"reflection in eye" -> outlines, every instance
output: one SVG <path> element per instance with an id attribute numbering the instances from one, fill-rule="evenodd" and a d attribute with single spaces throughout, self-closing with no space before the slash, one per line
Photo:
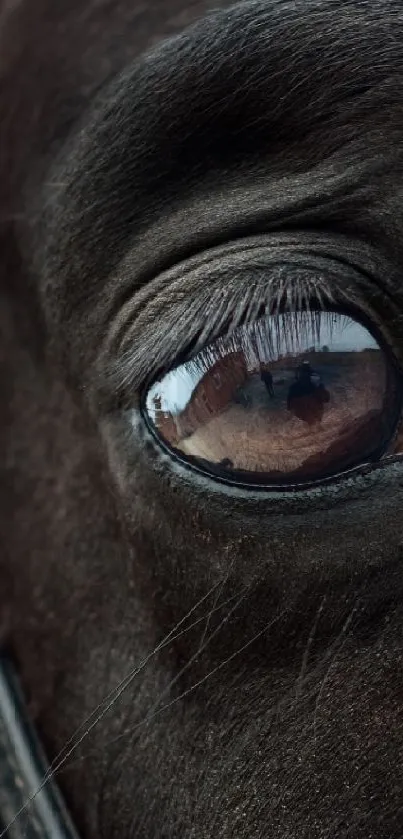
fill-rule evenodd
<path id="1" fill-rule="evenodd" d="M 228 339 L 220 339 L 203 349 L 197 356 L 168 373 L 148 389 L 145 402 L 146 415 L 156 434 L 184 459 L 210 473 L 233 481 L 274 484 L 304 483 L 326 477 L 399 450 L 398 426 L 400 402 L 400 389 L 397 372 L 369 330 L 349 316 L 334 312 L 305 312 L 301 311 L 267 316 L 254 324 L 238 328 Z"/>

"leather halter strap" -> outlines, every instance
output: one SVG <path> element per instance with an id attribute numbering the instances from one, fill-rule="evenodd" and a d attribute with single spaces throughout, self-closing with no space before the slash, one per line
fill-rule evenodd
<path id="1" fill-rule="evenodd" d="M 0 656 L 0 839 L 63 839 L 79 839 L 53 777 L 46 782 L 36 795 L 50 769 L 28 713 L 17 676 L 14 668 L 7 656 Z M 31 800 L 25 809 L 26 801 Z"/>

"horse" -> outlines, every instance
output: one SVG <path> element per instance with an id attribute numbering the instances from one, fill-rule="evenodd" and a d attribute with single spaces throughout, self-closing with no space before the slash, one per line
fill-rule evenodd
<path id="1" fill-rule="evenodd" d="M 398 416 L 381 454 L 321 479 L 281 486 L 226 479 L 175 456 L 145 421 L 144 392 L 162 374 L 255 319 L 285 310 L 340 311 L 369 326 L 399 385 L 403 355 L 403 111 L 403 19 L 400 0 L 148 0 L 0 0 L 0 308 L 1 456 L 0 646 L 20 685 L 27 717 L 46 756 L 47 769 L 38 788 L 22 795 L 21 806 L 3 806 L 1 837 L 17 837 L 51 782 L 56 784 L 75 834 L 90 839 L 326 839 L 400 839 L 402 828 L 403 681 L 402 462 L 396 447 Z M 19 792 L 17 771 L 12 776 L 13 795 Z"/>

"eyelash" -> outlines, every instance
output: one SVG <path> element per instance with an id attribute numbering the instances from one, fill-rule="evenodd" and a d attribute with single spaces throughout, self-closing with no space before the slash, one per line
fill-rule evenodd
<path id="1" fill-rule="evenodd" d="M 334 310 L 326 311 L 313 308 L 295 311 L 292 320 L 281 317 L 282 311 L 274 322 L 263 322 L 261 318 L 255 322 L 255 339 L 257 343 L 257 355 L 262 358 L 261 346 L 270 347 L 272 352 L 279 353 L 285 347 L 292 351 L 297 348 L 301 341 L 305 339 L 307 343 L 319 344 L 321 331 L 326 330 L 328 340 L 332 341 L 334 326 Z M 215 362 L 229 353 L 241 351 L 247 359 L 251 350 L 250 339 L 247 331 L 238 327 L 229 335 L 221 335 L 214 343 L 202 348 L 197 355 L 197 361 L 192 359 L 187 361 L 190 370 L 192 363 L 197 364 L 197 369 L 206 374 Z M 345 314 L 345 321 L 338 319 L 338 329 L 342 330 L 349 322 L 350 318 Z"/>
<path id="2" fill-rule="evenodd" d="M 206 288 L 205 293 L 190 301 L 184 300 L 183 291 L 180 295 L 180 306 L 170 303 L 168 314 L 158 325 L 158 342 L 147 326 L 147 315 L 150 311 L 147 305 L 125 333 L 112 373 L 115 388 L 118 392 L 132 395 L 147 386 L 155 377 L 168 371 L 175 365 L 189 361 L 207 345 L 218 340 L 228 340 L 238 327 L 252 324 L 265 314 L 292 311 L 312 312 L 314 318 L 329 309 L 336 310 L 347 296 L 341 291 L 336 302 L 328 282 L 321 274 L 312 278 L 312 272 L 298 272 L 299 276 L 293 276 L 282 266 L 280 275 L 269 280 L 250 282 L 245 290 L 245 274 L 242 283 L 235 283 L 215 290 Z M 170 288 L 170 299 L 175 296 L 176 288 Z M 151 306 L 154 311 L 158 302 L 153 299 Z M 350 289 L 349 299 L 353 305 L 354 299 Z M 135 328 L 136 340 L 130 338 Z"/>

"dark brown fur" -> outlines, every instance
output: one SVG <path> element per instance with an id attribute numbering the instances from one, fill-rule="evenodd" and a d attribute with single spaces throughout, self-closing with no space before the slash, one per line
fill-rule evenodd
<path id="1" fill-rule="evenodd" d="M 354 301 L 367 310 L 400 361 L 403 356 L 403 20 L 400 0 L 270 0 L 229 5 L 179 0 L 105 0 L 104 4 L 83 0 L 0 0 L 0 344 L 2 469 L 0 514 L 1 635 L 18 664 L 33 716 L 52 759 L 81 724 L 130 673 L 129 683 L 66 761 L 57 778 L 84 839 L 347 839 L 401 839 L 403 818 L 403 686 L 402 463 L 368 469 L 359 478 L 304 492 L 277 494 L 236 491 L 197 476 L 171 461 L 148 435 L 137 410 L 145 376 L 174 360 L 192 338 L 219 330 L 238 303 L 266 282 L 275 293 L 280 263 L 290 286 L 302 280 L 342 301 Z M 171 631 L 173 636 L 136 671 Z"/>

